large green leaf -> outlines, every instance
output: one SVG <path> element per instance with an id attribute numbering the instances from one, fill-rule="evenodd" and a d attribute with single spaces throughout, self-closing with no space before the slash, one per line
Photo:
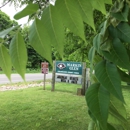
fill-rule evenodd
<path id="1" fill-rule="evenodd" d="M 88 107 L 88 113 L 91 118 L 94 122 L 97 122 L 97 120 L 93 114 Z"/>
<path id="2" fill-rule="evenodd" d="M 80 1 L 82 0 L 77 0 L 80 10 L 83 21 L 87 23 L 89 25 L 95 30 L 94 22 L 93 17 L 93 11 L 92 6 L 90 2 L 91 1 L 84 0 Z"/>
<path id="3" fill-rule="evenodd" d="M 43 34 L 48 33 L 49 35 L 50 36 L 45 38 L 48 42 L 49 40 L 50 38 L 51 42 L 56 49 L 57 49 L 61 56 L 63 55 L 63 50 L 64 44 L 63 46 L 64 40 L 64 27 L 60 17 L 59 12 L 60 11 L 56 10 L 58 9 L 50 5 L 47 9 L 44 10 L 42 17 L 42 21 L 43 25 L 40 26 L 45 26 L 44 29 L 46 26 L 46 31 L 48 31 Z M 48 37 L 49 39 L 47 39 Z"/>
<path id="4" fill-rule="evenodd" d="M 102 37 L 103 41 L 106 41 L 107 40 L 109 35 L 108 28 L 110 24 L 110 20 L 108 19 L 101 24 L 102 28 L 100 29 L 101 31 L 99 32 L 103 35 L 103 39 Z"/>
<path id="5" fill-rule="evenodd" d="M 108 4 L 112 4 L 112 0 L 104 0 L 104 3 Z"/>
<path id="6" fill-rule="evenodd" d="M 102 57 L 99 55 L 95 55 L 94 59 L 94 63 L 98 63 L 98 62 L 102 61 Z"/>
<path id="7" fill-rule="evenodd" d="M 84 26 L 81 14 L 80 13 L 79 8 L 77 4 L 76 0 L 57 0 L 56 3 L 56 5 L 55 5 L 57 8 L 61 16 L 61 23 L 62 21 L 65 26 L 66 27 L 67 27 L 75 34 L 79 36 L 84 40 L 85 40 L 84 31 Z"/>
<path id="8" fill-rule="evenodd" d="M 124 46 L 118 38 L 115 38 L 112 43 L 112 48 L 110 52 L 102 51 L 104 52 L 102 52 L 107 59 L 113 62 L 121 67 L 125 68 L 126 69 L 130 70 L 130 65 L 129 56 L 128 56 L 126 48 Z"/>
<path id="9" fill-rule="evenodd" d="M 126 21 L 127 22 L 128 21 L 129 7 L 127 3 L 125 3 L 124 7 L 121 11 L 117 12 L 111 12 L 111 15 L 117 19 L 118 20 L 122 21 Z"/>
<path id="10" fill-rule="evenodd" d="M 108 112 L 109 106 L 109 99 L 110 101 L 109 96 L 110 96 L 108 91 L 98 83 L 94 84 L 92 84 L 88 89 L 86 93 L 86 98 L 87 104 L 89 108 L 89 109 L 93 114 L 99 122 L 101 124 L 102 128 L 106 129 L 107 125 Z"/>
<path id="11" fill-rule="evenodd" d="M 126 74 L 127 73 L 123 71 L 118 68 L 118 71 L 120 75 L 122 81 L 129 83 L 130 83 L 130 75 Z"/>
<path id="12" fill-rule="evenodd" d="M 113 27 L 112 24 L 109 28 L 109 35 L 110 33 L 112 37 L 115 38 L 119 38 L 121 41 L 126 43 L 130 43 L 130 28 L 129 24 L 125 22 L 121 22 L 117 27 Z"/>
<path id="13" fill-rule="evenodd" d="M 107 126 L 107 130 L 116 130 L 112 125 L 108 123 Z"/>
<path id="14" fill-rule="evenodd" d="M 130 25 L 129 24 L 125 22 L 121 22 L 117 27 L 118 31 L 118 36 L 120 40 L 121 38 L 121 41 L 128 43 L 130 43 Z"/>
<path id="15" fill-rule="evenodd" d="M 88 56 L 90 63 L 90 67 L 91 69 L 90 72 L 92 76 L 93 65 L 93 62 L 95 54 L 95 48 L 93 47 L 92 46 L 90 50 L 89 51 Z"/>
<path id="16" fill-rule="evenodd" d="M 0 32 L 0 38 L 5 38 L 5 36 L 13 30 L 17 28 L 18 27 L 20 26 L 18 25 L 19 26 L 11 27 Z"/>
<path id="17" fill-rule="evenodd" d="M 110 52 L 111 46 L 111 41 L 112 43 L 111 39 L 108 39 L 105 43 L 100 46 L 100 49 L 103 51 Z"/>
<path id="18" fill-rule="evenodd" d="M 95 3 L 95 0 L 90 0 L 91 3 L 93 8 L 98 10 L 102 12 L 104 14 L 106 14 L 105 3 L 107 2 L 104 0 L 97 0 Z"/>
<path id="19" fill-rule="evenodd" d="M 111 24 L 108 28 L 110 36 L 113 38 L 118 38 L 118 32 L 117 28 L 112 25 Z"/>
<path id="20" fill-rule="evenodd" d="M 8 51 L 5 47 L 4 45 L 0 44 L 0 66 L 10 81 L 11 71 L 12 66 L 10 57 Z"/>
<path id="21" fill-rule="evenodd" d="M 88 57 L 90 62 L 93 63 L 93 61 L 95 54 L 95 48 L 93 47 L 91 47 L 90 51 L 89 49 Z"/>
<path id="22" fill-rule="evenodd" d="M 126 110 L 123 103 L 112 95 L 110 97 L 111 100 L 110 101 L 109 113 L 110 113 L 108 120 L 108 122 L 109 122 L 115 125 L 121 125 L 125 128 L 128 128 L 128 124 L 126 116 L 127 115 Z"/>
<path id="23" fill-rule="evenodd" d="M 32 47 L 42 56 L 52 63 L 51 52 L 51 46 L 50 37 L 47 32 L 47 28 L 44 26 L 43 25 L 42 21 L 37 19 L 33 22 L 33 23 L 31 27 L 30 28 L 29 33 L 30 31 L 29 36 L 29 40 Z"/>
<path id="24" fill-rule="evenodd" d="M 110 95 L 110 107 L 114 107 L 112 108 L 114 109 L 123 117 L 125 118 L 123 119 L 127 119 L 127 114 L 124 104 L 122 102 L 112 95 Z"/>
<path id="25" fill-rule="evenodd" d="M 93 40 L 93 45 L 97 51 L 99 54 L 100 52 L 100 46 L 102 43 L 102 39 L 103 41 L 102 37 L 103 38 L 101 33 L 100 33 L 96 35 Z"/>
<path id="26" fill-rule="evenodd" d="M 28 5 L 21 11 L 16 14 L 15 13 L 14 19 L 16 19 L 17 20 L 32 14 L 36 12 L 39 8 L 38 4 L 30 4 Z"/>
<path id="27" fill-rule="evenodd" d="M 122 94 L 121 85 L 121 80 L 119 74 L 115 65 L 111 63 L 107 62 L 106 64 L 106 61 L 102 61 L 98 63 L 95 68 L 95 73 L 96 77 L 103 86 L 104 87 L 111 93 L 114 95 L 120 100 L 124 102 L 124 99 Z"/>
<path id="28" fill-rule="evenodd" d="M 26 70 L 27 58 L 27 52 L 23 37 L 21 35 L 18 31 L 12 40 L 9 47 L 9 51 L 13 65 L 17 71 L 21 76 L 24 80 L 25 78 L 25 76 L 24 75 Z"/>
<path id="29" fill-rule="evenodd" d="M 93 120 L 89 123 L 88 128 L 88 130 L 95 130 L 96 125 L 94 121 Z"/>

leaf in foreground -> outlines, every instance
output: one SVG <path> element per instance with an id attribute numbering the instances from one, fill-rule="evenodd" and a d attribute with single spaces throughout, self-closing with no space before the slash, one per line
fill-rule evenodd
<path id="1" fill-rule="evenodd" d="M 116 130 L 112 125 L 108 123 L 107 126 L 107 130 Z"/>
<path id="2" fill-rule="evenodd" d="M 88 130 L 94 130 L 94 129 L 96 126 L 95 122 L 93 120 L 89 123 L 88 128 Z"/>
<path id="3" fill-rule="evenodd" d="M 26 71 L 27 57 L 27 52 L 23 37 L 21 35 L 18 31 L 12 40 L 9 47 L 9 51 L 13 65 L 18 73 L 20 74 L 23 79 L 25 79 L 24 75 Z"/>
<path id="4" fill-rule="evenodd" d="M 88 56 L 90 63 L 90 75 L 92 75 L 93 67 L 93 62 L 95 54 L 95 49 L 96 48 L 92 47 L 91 48 L 89 51 Z"/>
<path id="5" fill-rule="evenodd" d="M 73 33 L 79 36 L 85 41 L 84 31 L 84 27 L 82 18 L 80 13 L 78 9 L 79 8 L 76 1 L 74 0 L 57 0 L 56 2 L 56 6 L 60 13 L 61 22 L 65 25 L 65 27 L 69 28 Z"/>
<path id="6" fill-rule="evenodd" d="M 45 40 L 48 41 L 50 40 L 52 44 L 52 46 L 56 48 L 61 56 L 62 58 L 63 54 L 63 52 L 64 48 L 63 50 L 64 45 L 63 45 L 65 37 L 64 32 L 64 27 L 62 22 L 61 21 L 60 15 L 58 9 L 50 5 L 49 7 L 45 9 L 42 15 L 42 20 L 41 18 L 42 24 L 41 26 L 45 26 L 43 27 L 46 28 L 46 32 L 44 31 L 44 35 L 46 35 L 45 33 L 48 33 L 49 35 L 49 37 L 46 37 Z M 48 38 L 50 39 L 47 39 Z"/>
<path id="7" fill-rule="evenodd" d="M 117 65 L 126 69 L 130 70 L 130 63 L 126 48 L 124 46 L 120 40 L 121 39 L 115 38 L 112 42 L 112 47 L 110 52 L 103 51 L 104 56 L 109 60 L 113 62 Z"/>
<path id="8" fill-rule="evenodd" d="M 89 25 L 95 30 L 94 22 L 93 17 L 93 9 L 91 4 L 90 1 L 84 0 L 80 1 L 82 0 L 77 0 L 79 8 L 79 10 L 81 13 L 82 18 L 84 22 L 85 22 Z"/>
<path id="9" fill-rule="evenodd" d="M 102 61 L 98 63 L 95 68 L 95 73 L 96 77 L 103 86 L 104 87 L 111 93 L 115 96 L 120 100 L 123 102 L 124 102 L 124 99 L 122 94 L 121 85 L 121 80 L 119 74 L 115 65 L 111 63 L 107 62 L 106 64 L 106 61 Z"/>
<path id="10" fill-rule="evenodd" d="M 11 27 L 0 32 L 0 38 L 5 38 L 5 36 L 13 30 L 17 28 L 18 27 L 20 26 L 18 25 L 19 26 Z"/>
<path id="11" fill-rule="evenodd" d="M 108 91 L 98 83 L 94 83 L 96 84 L 92 84 L 88 89 L 86 93 L 86 98 L 87 104 L 89 108 L 89 109 L 93 114 L 99 122 L 101 124 L 102 128 L 106 129 L 107 125 L 107 121 L 108 115 L 109 106 L 110 96 Z"/>
<path id="12" fill-rule="evenodd" d="M 115 97 L 112 95 L 110 96 L 110 100 L 109 115 L 108 122 L 110 122 L 112 124 L 117 125 L 121 125 L 124 129 L 128 129 L 129 126 L 128 125 L 127 119 L 126 115 L 127 115 L 125 107 L 123 103 Z"/>
<path id="13" fill-rule="evenodd" d="M 124 5 L 124 9 L 123 7 L 122 11 L 116 12 L 111 12 L 111 15 L 117 19 L 117 20 L 122 21 L 126 21 L 127 23 L 128 19 L 129 11 L 129 6 L 126 2 Z"/>
<path id="14" fill-rule="evenodd" d="M 29 36 L 29 40 L 31 45 L 39 54 L 45 58 L 50 62 L 52 63 L 51 52 L 51 47 L 50 36 L 48 34 L 46 29 L 43 25 L 42 21 L 37 19 L 33 22 L 32 27 L 31 25 L 29 32 L 30 30 Z"/>
<path id="15" fill-rule="evenodd" d="M 11 71 L 12 66 L 11 61 L 8 50 L 6 48 L 3 44 L 0 44 L 0 66 L 10 81 Z"/>
<path id="16" fill-rule="evenodd" d="M 111 26 L 113 25 L 109 26 L 109 32 L 113 38 L 118 38 L 124 43 L 125 42 L 126 43 L 130 43 L 130 25 L 128 23 L 124 22 L 120 22 L 120 23 L 117 27 Z"/>
<path id="17" fill-rule="evenodd" d="M 104 0 L 99 0 L 95 2 L 95 0 L 90 0 L 91 3 L 93 7 L 94 8 L 100 11 L 104 14 L 106 15 L 106 11 L 105 6 L 106 0 L 105 1 L 104 3 Z M 108 3 L 110 0 L 107 2 Z"/>
<path id="18" fill-rule="evenodd" d="M 124 71 L 122 71 L 122 70 L 118 68 L 118 71 L 120 75 L 122 81 L 125 82 L 130 83 L 130 75 L 129 75 Z"/>
<path id="19" fill-rule="evenodd" d="M 14 19 L 18 20 L 29 15 L 33 14 L 34 13 L 39 9 L 38 4 L 30 4 L 28 5 L 21 11 L 16 14 L 15 13 Z"/>

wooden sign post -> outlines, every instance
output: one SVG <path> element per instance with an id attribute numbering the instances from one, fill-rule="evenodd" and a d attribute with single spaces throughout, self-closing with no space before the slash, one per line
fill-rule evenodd
<path id="1" fill-rule="evenodd" d="M 47 62 L 42 62 L 41 65 L 41 71 L 44 75 L 43 82 L 43 90 L 45 90 L 45 85 L 46 77 L 46 73 L 47 75 L 49 71 L 48 64 Z"/>
<path id="2" fill-rule="evenodd" d="M 56 61 L 53 61 L 53 65 L 52 78 L 52 87 L 51 91 L 54 91 L 55 89 L 55 75 L 56 71 L 55 73 L 56 69 L 56 65 L 55 67 Z"/>

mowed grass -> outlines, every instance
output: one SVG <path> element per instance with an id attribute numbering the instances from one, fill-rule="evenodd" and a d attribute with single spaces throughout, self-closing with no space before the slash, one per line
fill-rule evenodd
<path id="1" fill-rule="evenodd" d="M 77 88 L 82 86 L 72 84 L 58 83 L 57 82 L 55 92 L 51 92 L 51 85 L 47 85 L 45 90 L 41 89 L 44 87 L 39 87 L 31 88 L 20 90 L 10 91 L 0 92 L 0 130 L 87 130 L 88 122 L 89 124 L 90 119 L 87 113 L 87 108 L 85 98 L 84 96 L 77 96 L 76 94 Z"/>
<path id="2" fill-rule="evenodd" d="M 129 125 L 130 127 L 130 86 L 127 86 L 123 88 L 123 94 L 125 99 L 126 105 L 125 105 L 127 113 L 127 117 Z"/>
<path id="3" fill-rule="evenodd" d="M 21 90 L 10 91 L 0 92 L 0 130 L 87 130 L 87 129 L 90 119 L 87 112 L 87 108 L 85 98 L 84 96 L 77 96 L 76 94 L 77 88 L 82 87 L 79 85 L 61 83 L 57 83 L 56 86 L 55 91 L 51 93 L 51 85 L 46 85 L 46 90 L 43 90 L 43 86 L 39 87 L 30 88 Z M 127 104 L 126 106 L 129 125 L 130 123 L 130 87 L 124 87 L 123 90 L 124 97 Z"/>

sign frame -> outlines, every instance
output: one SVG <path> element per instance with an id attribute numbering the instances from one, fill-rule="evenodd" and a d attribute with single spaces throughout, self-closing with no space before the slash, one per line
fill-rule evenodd
<path id="1" fill-rule="evenodd" d="M 62 74 L 77 75 L 82 75 L 83 71 L 83 62 L 77 62 L 63 61 L 56 61 L 56 63 L 55 67 L 56 73 Z"/>
<path id="2" fill-rule="evenodd" d="M 49 66 L 48 68 L 49 64 L 48 62 L 42 62 L 41 65 L 41 73 L 46 74 L 50 73 L 49 72 Z"/>
<path id="3" fill-rule="evenodd" d="M 82 86 L 82 89 L 81 87 L 82 93 L 82 95 L 85 95 L 85 91 L 86 83 L 85 85 L 86 79 L 86 63 L 82 62 L 78 62 L 76 63 L 81 63 L 82 64 L 82 68 L 81 71 L 82 69 L 82 74 L 77 76 L 81 76 L 82 78 L 82 84 L 81 82 Z M 65 62 L 65 61 L 53 61 L 53 65 L 52 78 L 52 87 L 51 91 L 54 91 L 55 89 L 55 80 L 56 74 L 59 74 L 59 73 L 57 73 L 56 66 L 57 64 L 55 63 L 59 62 L 62 63 L 60 62 Z M 60 74 L 67 75 L 64 73 L 60 73 Z M 73 75 L 75 74 L 70 74 L 66 73 L 69 75 Z M 66 63 L 67 62 L 69 61 L 66 61 Z M 73 63 L 74 63 L 74 62 L 73 61 Z"/>

